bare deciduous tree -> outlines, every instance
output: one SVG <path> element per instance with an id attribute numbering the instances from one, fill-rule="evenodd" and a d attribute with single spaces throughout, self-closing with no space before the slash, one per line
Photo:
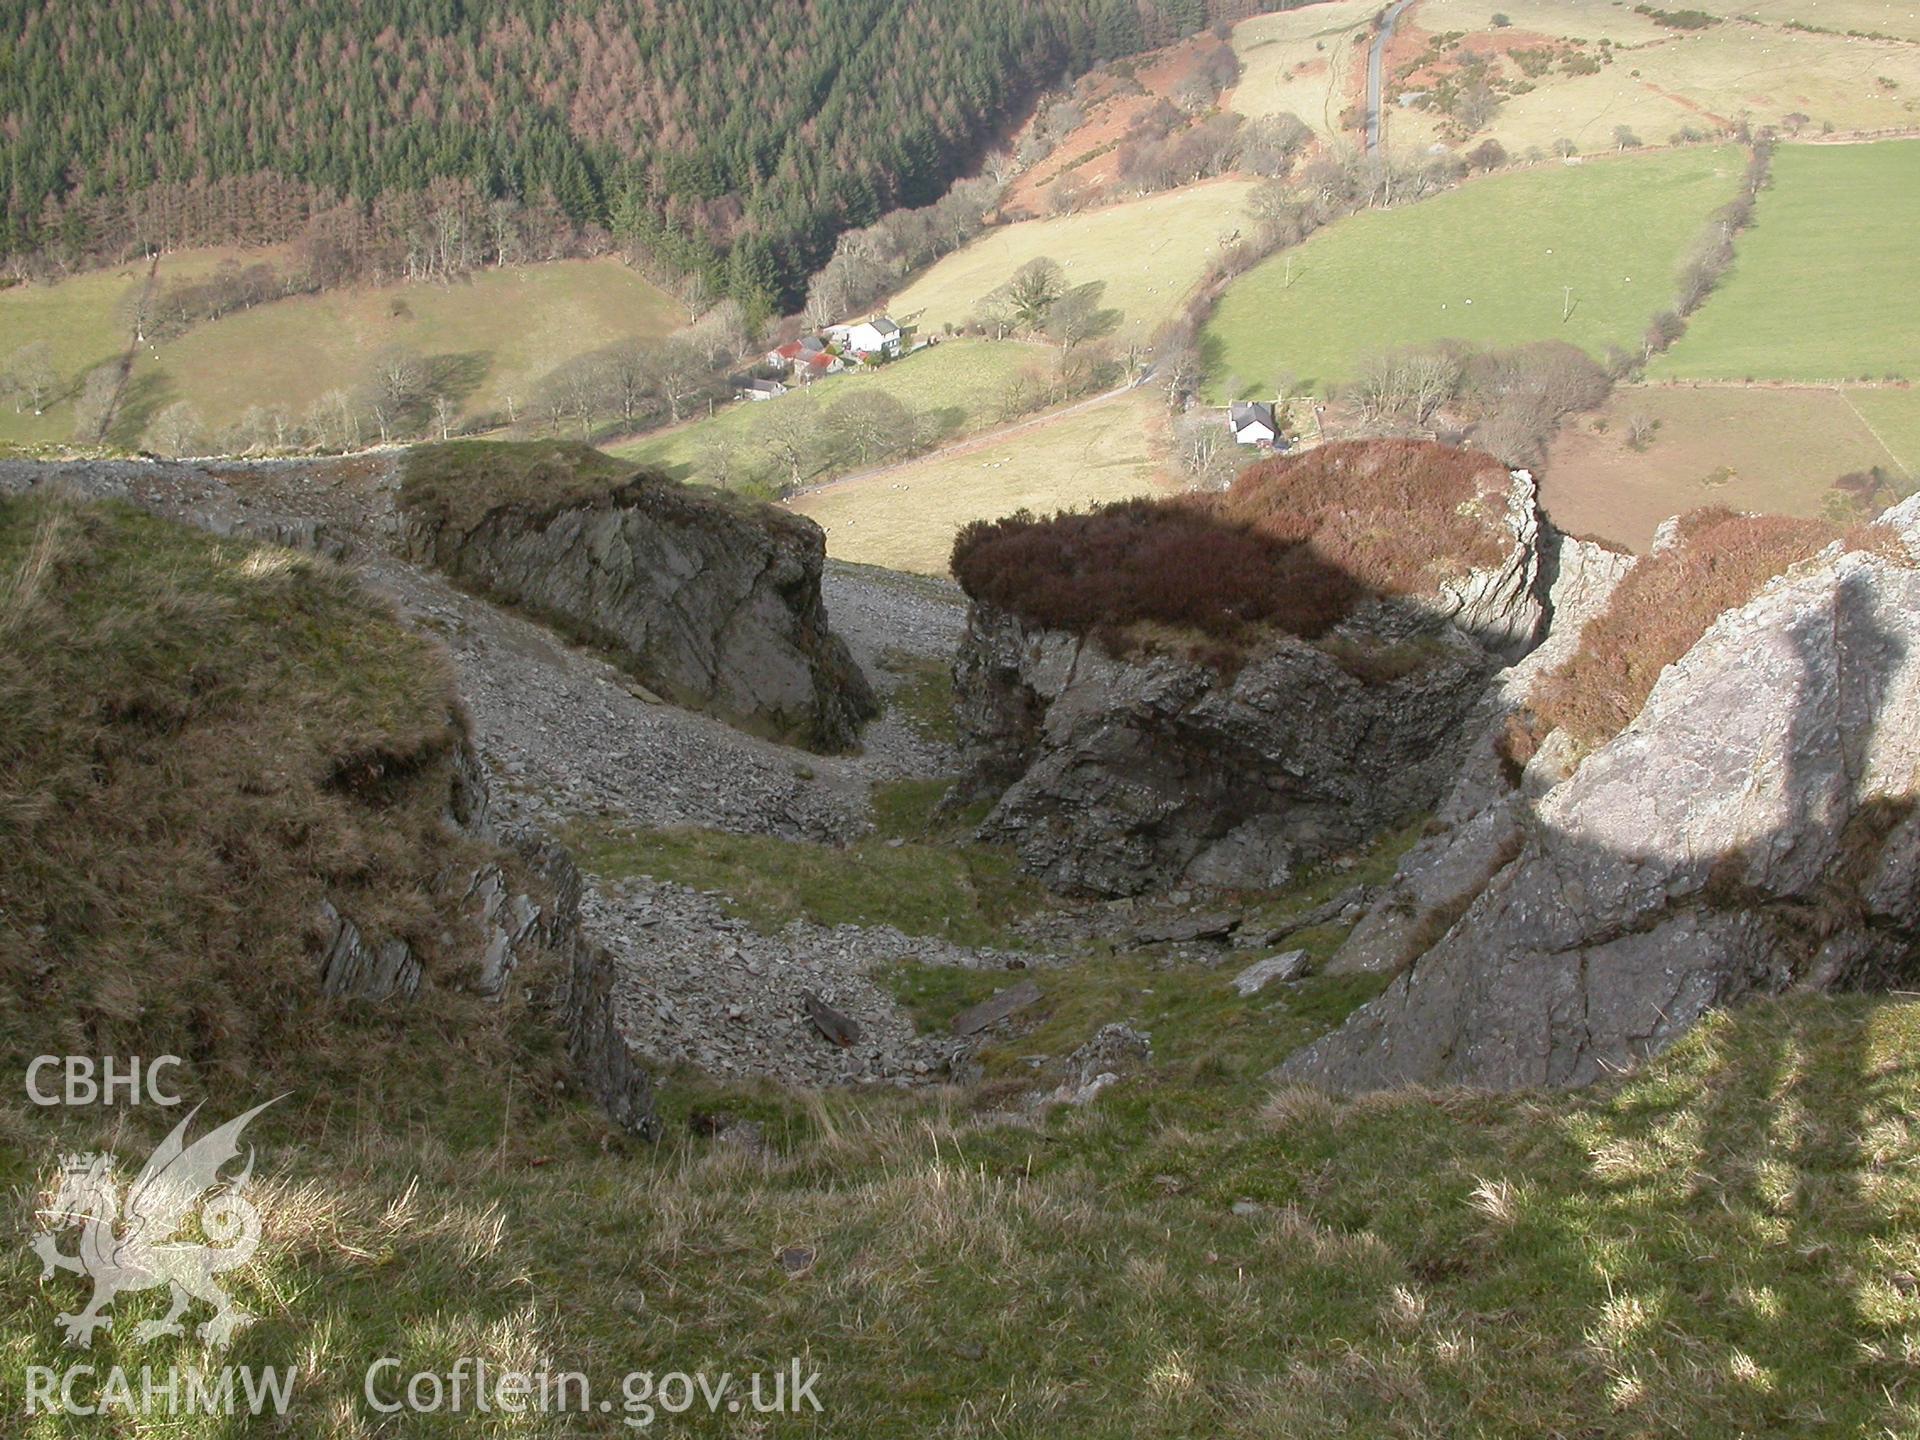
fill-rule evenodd
<path id="1" fill-rule="evenodd" d="M 1076 176 L 1070 173 L 1060 176 L 1049 188 L 1049 208 L 1055 216 L 1070 216 L 1076 214 L 1087 204 L 1091 194 L 1089 187 Z"/>
<path id="2" fill-rule="evenodd" d="M 1156 349 L 1156 381 L 1165 392 L 1170 409 L 1181 409 L 1198 388 L 1201 372 L 1198 350 L 1189 334 L 1182 333 L 1162 339 Z"/>
<path id="3" fill-rule="evenodd" d="M 917 449 L 921 421 L 901 400 L 879 391 L 859 390 L 844 396 L 825 409 L 821 425 L 841 457 L 863 466 Z"/>
<path id="4" fill-rule="evenodd" d="M 116 360 L 97 366 L 88 372 L 74 401 L 74 439 L 84 442 L 95 442 L 104 439 L 121 386 L 123 371 L 122 362 Z"/>
<path id="5" fill-rule="evenodd" d="M 377 354 L 371 364 L 366 388 L 367 407 L 385 443 L 408 431 L 424 396 L 426 368 L 418 354 L 404 348 L 394 347 Z"/>
<path id="6" fill-rule="evenodd" d="M 1105 335 L 1115 328 L 1120 317 L 1117 310 L 1101 307 L 1100 302 L 1103 285 L 1096 281 L 1066 292 L 1050 305 L 1044 324 L 1046 333 L 1070 352 L 1084 342 Z"/>
<path id="7" fill-rule="evenodd" d="M 625 427 L 632 428 L 640 414 L 647 395 L 654 387 L 651 350 L 640 342 L 629 340 L 616 343 L 599 352 L 609 405 Z"/>
<path id="8" fill-rule="evenodd" d="M 694 271 L 682 277 L 674 289 L 691 324 L 713 304 L 716 298 L 716 292 L 708 276 L 703 271 Z"/>
<path id="9" fill-rule="evenodd" d="M 813 405 L 797 403 L 797 397 L 790 397 L 791 402 L 778 405 L 772 418 L 763 431 L 763 441 L 769 454 L 778 467 L 786 473 L 788 486 L 797 488 L 816 451 L 819 437 L 819 421 Z"/>
<path id="10" fill-rule="evenodd" d="M 1362 425 L 1378 430 L 1418 429 L 1426 424 L 1436 409 L 1452 395 L 1461 370 L 1458 359 L 1446 353 L 1428 351 L 1398 350 L 1372 357 L 1361 366 L 1359 374 L 1346 393 L 1359 412 Z"/>
<path id="11" fill-rule="evenodd" d="M 1182 473 L 1193 487 L 1199 489 L 1224 489 L 1236 472 L 1236 444 L 1218 412 L 1204 411 L 1184 416 L 1175 424 L 1174 433 L 1176 461 Z"/>
<path id="12" fill-rule="evenodd" d="M 1255 118 L 1245 125 L 1240 134 L 1240 163 L 1242 168 L 1255 174 L 1272 177 L 1283 176 L 1290 171 L 1296 158 L 1313 138 L 1313 131 L 1298 117 L 1288 111 Z"/>
<path id="13" fill-rule="evenodd" d="M 178 457 L 192 453 L 199 444 L 203 429 L 199 415 L 188 402 L 181 400 L 166 406 L 155 416 L 147 431 L 147 443 L 157 453 L 171 457 Z"/>
<path id="14" fill-rule="evenodd" d="M 22 409 L 30 409 L 35 416 L 42 415 L 58 383 L 58 372 L 54 365 L 51 344 L 44 340 L 35 340 L 18 347 L 9 358 L 5 379 L 15 396 L 17 413 Z"/>
<path id="15" fill-rule="evenodd" d="M 652 372 L 654 384 L 668 408 L 670 421 L 677 422 L 681 419 L 683 407 L 688 399 L 697 394 L 707 372 L 699 353 L 685 341 L 674 339 L 668 341 L 655 352 Z"/>
<path id="16" fill-rule="evenodd" d="M 737 445 L 732 437 L 723 433 L 716 433 L 703 442 L 700 451 L 700 473 L 705 482 L 720 488 L 728 488 L 734 479 Z"/>
<path id="17" fill-rule="evenodd" d="M 997 288 L 979 301 L 971 318 L 971 323 L 996 340 L 1004 339 L 1014 331 L 1018 323 L 1009 287 L 1004 285 Z"/>

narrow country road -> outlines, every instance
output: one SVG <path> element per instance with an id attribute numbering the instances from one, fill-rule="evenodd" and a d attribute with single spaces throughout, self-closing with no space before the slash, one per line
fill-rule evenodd
<path id="1" fill-rule="evenodd" d="M 1383 79 L 1385 51 L 1392 38 L 1397 21 L 1414 0 L 1398 0 L 1386 11 L 1379 31 L 1372 42 L 1368 58 L 1365 107 L 1366 147 L 1369 153 L 1376 151 L 1381 144 Z"/>

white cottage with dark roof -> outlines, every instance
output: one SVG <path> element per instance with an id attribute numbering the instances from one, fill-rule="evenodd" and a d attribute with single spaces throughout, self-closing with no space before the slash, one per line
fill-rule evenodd
<path id="1" fill-rule="evenodd" d="M 1245 445 L 1271 445 L 1279 436 L 1272 405 L 1242 401 L 1230 404 L 1228 418 L 1229 427 L 1236 442 Z"/>

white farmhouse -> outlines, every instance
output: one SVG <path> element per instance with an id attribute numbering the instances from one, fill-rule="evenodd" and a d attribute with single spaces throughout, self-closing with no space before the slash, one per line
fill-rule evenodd
<path id="1" fill-rule="evenodd" d="M 903 340 L 901 328 L 887 316 L 881 315 L 845 327 L 843 344 L 847 351 L 857 355 L 884 354 L 893 358 L 900 354 Z"/>
<path id="2" fill-rule="evenodd" d="M 1233 403 L 1229 408 L 1228 423 L 1235 440 L 1242 445 L 1272 445 L 1278 434 L 1272 405 L 1243 401 Z"/>

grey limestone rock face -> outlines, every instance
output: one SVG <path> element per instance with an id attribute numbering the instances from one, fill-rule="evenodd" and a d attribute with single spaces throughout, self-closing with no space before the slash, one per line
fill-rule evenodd
<path id="1" fill-rule="evenodd" d="M 612 957 L 589 939 L 581 923 L 584 881 L 567 850 L 526 829 L 503 832 L 495 825 L 485 770 L 469 746 L 461 744 L 449 759 L 445 823 L 451 831 L 486 844 L 486 858 L 441 877 L 443 891 L 465 923 L 465 933 L 456 936 L 457 951 L 473 961 L 462 983 L 481 996 L 499 998 L 516 970 L 537 957 L 557 956 L 563 964 L 552 1008 L 567 1039 L 575 1080 L 625 1130 L 648 1137 L 656 1133 L 651 1077 L 618 1024 L 615 996 L 619 978 Z M 319 982 L 327 996 L 366 1003 L 414 998 L 427 980 L 421 960 L 402 938 L 373 939 L 328 900 L 319 909 Z"/>
<path id="2" fill-rule="evenodd" d="M 1550 534 L 1546 553 L 1552 580 L 1549 600 L 1551 623 L 1547 636 L 1533 652 L 1497 675 L 1467 725 L 1473 736 L 1451 788 L 1436 810 L 1431 830 L 1403 857 L 1390 884 L 1328 963 L 1329 973 L 1395 973 L 1437 938 L 1519 849 L 1527 803 L 1569 771 L 1566 738 L 1557 732 L 1545 739 L 1517 787 L 1499 746 L 1507 719 L 1524 705 L 1537 677 L 1564 661 L 1577 647 L 1586 624 L 1600 612 L 1632 566 L 1634 557 L 1568 537 Z"/>
<path id="3" fill-rule="evenodd" d="M 955 667 L 957 714 L 975 793 L 998 793 L 981 837 L 1015 847 L 1024 868 L 1061 893 L 1128 897 L 1183 884 L 1228 889 L 1278 887 L 1299 868 L 1436 803 L 1460 767 L 1475 708 L 1504 659 L 1535 644 L 1544 619 L 1542 537 L 1533 478 L 1517 470 L 1488 526 L 1500 540 L 1498 562 L 1446 578 L 1426 593 L 1367 602 L 1318 642 L 1277 634 L 1256 645 L 1232 674 L 1171 651 L 1125 658 L 1080 635 L 1030 628 L 1015 616 L 975 602 Z"/>
<path id="4" fill-rule="evenodd" d="M 816 525 L 801 517 L 689 489 L 659 476 L 641 474 L 599 499 L 548 511 L 507 504 L 490 509 L 466 526 L 416 512 L 403 515 L 401 545 L 408 558 L 431 563 L 463 584 L 557 625 L 577 638 L 609 651 L 651 687 L 679 703 L 707 709 L 750 730 L 828 751 L 848 748 L 877 706 L 872 688 L 840 638 L 831 631 L 821 589 L 825 537 Z"/>
<path id="5" fill-rule="evenodd" d="M 1424 606 L 1506 660 L 1516 660 L 1529 651 L 1539 639 L 1547 616 L 1542 601 L 1542 530 L 1536 481 L 1528 470 L 1511 471 L 1502 520 L 1504 554 L 1496 564 L 1441 581 L 1436 595 L 1424 601 Z"/>
<path id="6" fill-rule="evenodd" d="M 1708 1009 L 1749 994 L 1880 985 L 1909 978 L 1920 963 L 1920 820 L 1920 570 L 1873 553 L 1838 553 L 1837 547 L 1773 582 L 1750 603 L 1726 614 L 1659 680 L 1638 719 L 1531 807 L 1510 812 L 1515 852 L 1473 896 L 1458 920 L 1374 1002 L 1283 1066 L 1289 1076 L 1349 1091 L 1413 1082 L 1509 1087 L 1581 1084 L 1666 1046 Z"/>
<path id="7" fill-rule="evenodd" d="M 1025 869 L 1064 894 L 1134 895 L 1178 885 L 1260 888 L 1282 885 L 1300 864 L 1356 842 L 1432 801 L 1458 763 L 1460 727 L 1494 667 L 1486 651 L 1451 627 L 1439 624 L 1410 644 L 1419 646 L 1417 669 L 1385 680 L 1359 678 L 1325 650 L 1290 636 L 1268 643 L 1228 679 L 1200 662 L 1172 656 L 1118 659 L 1091 641 L 1056 633 L 1028 634 L 1016 619 L 976 608 L 956 671 L 962 730 L 980 775 L 1014 775 L 982 826 L 982 837 L 1014 846 Z M 1363 645 L 1383 644 L 1364 619 L 1347 631 Z"/>

